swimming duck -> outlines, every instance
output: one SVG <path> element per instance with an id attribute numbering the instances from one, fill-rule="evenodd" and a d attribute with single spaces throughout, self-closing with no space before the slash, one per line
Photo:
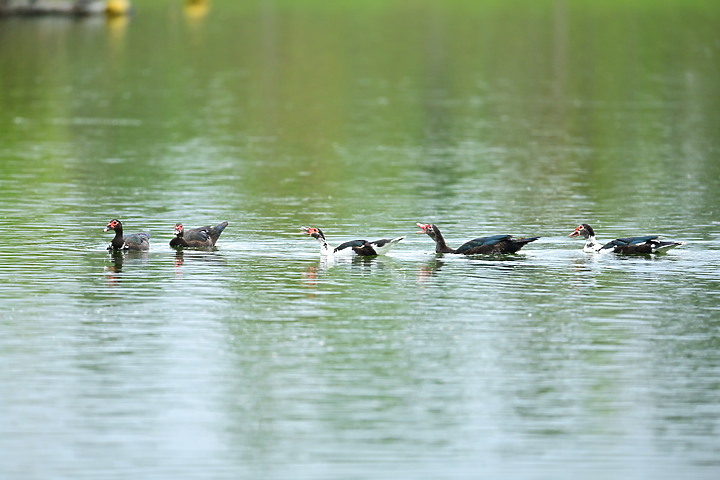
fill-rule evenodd
<path id="1" fill-rule="evenodd" d="M 436 242 L 436 246 L 435 253 L 448 253 L 469 255 L 486 254 L 507 254 L 514 253 L 520 250 L 523 246 L 540 238 L 541 237 L 532 237 L 516 238 L 510 235 L 496 235 L 476 238 L 465 243 L 456 249 L 449 247 L 446 243 L 438 227 L 433 224 L 427 224 L 417 223 L 417 226 L 422 230 L 417 233 L 425 233 Z"/>
<path id="2" fill-rule="evenodd" d="M 184 247 L 195 248 L 206 248 L 213 247 L 221 234 L 229 223 L 225 221 L 215 226 L 206 226 L 185 230 L 182 223 L 175 224 L 175 237 L 170 242 L 170 246 L 178 248 Z"/>
<path id="3" fill-rule="evenodd" d="M 338 256 L 351 255 L 372 256 L 385 254 L 399 242 L 405 238 L 404 236 L 391 239 L 382 239 L 373 241 L 361 240 L 356 240 L 345 242 L 334 248 L 329 246 L 322 231 L 318 228 L 314 227 L 301 227 L 301 230 L 317 240 L 320 244 L 321 255 L 334 255 Z"/>
<path id="4" fill-rule="evenodd" d="M 647 254 L 662 253 L 672 248 L 683 245 L 687 242 L 662 241 L 658 240 L 659 235 L 618 238 L 604 244 L 597 241 L 595 237 L 595 233 L 592 227 L 587 224 L 581 224 L 568 236 L 573 237 L 582 236 L 586 241 L 582 251 L 589 253 L 608 253 L 610 252 L 624 254 Z"/>
<path id="5" fill-rule="evenodd" d="M 104 230 L 106 232 L 109 230 L 115 230 L 115 235 L 108 248 L 108 250 L 149 250 L 150 234 L 145 232 L 136 233 L 124 236 L 122 223 L 117 219 L 112 219 L 107 225 Z"/>

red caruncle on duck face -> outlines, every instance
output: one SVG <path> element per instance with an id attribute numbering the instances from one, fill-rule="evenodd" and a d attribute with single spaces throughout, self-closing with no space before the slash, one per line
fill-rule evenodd
<path id="1" fill-rule="evenodd" d="M 575 229 L 569 236 L 570 237 L 574 237 L 580 235 L 585 226 L 582 225 L 577 226 Z"/>
<path id="2" fill-rule="evenodd" d="M 115 230 L 115 229 L 120 223 L 117 219 L 113 219 L 107 224 L 104 230 L 105 231 L 111 230 Z"/>
<path id="3" fill-rule="evenodd" d="M 428 233 L 428 229 L 432 230 L 432 225 L 430 224 L 426 224 L 416 223 L 416 224 L 421 230 L 422 231 L 416 233 Z"/>

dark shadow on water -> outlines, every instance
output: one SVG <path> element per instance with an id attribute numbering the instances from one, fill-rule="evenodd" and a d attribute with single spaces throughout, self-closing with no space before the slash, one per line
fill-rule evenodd
<path id="1" fill-rule="evenodd" d="M 458 257 L 467 259 L 470 265 L 476 266 L 482 268 L 490 268 L 504 270 L 511 270 L 529 262 L 528 257 L 522 254 L 513 254 L 487 255 L 476 255 L 460 256 Z"/>
<path id="2" fill-rule="evenodd" d="M 472 255 L 470 256 L 458 255 L 435 254 L 431 259 L 419 267 L 417 274 L 417 282 L 420 283 L 430 280 L 432 277 L 436 277 L 441 269 L 448 265 L 456 265 L 460 268 L 466 268 L 462 265 L 468 265 L 475 268 L 508 271 L 512 271 L 523 265 L 530 265 L 529 259 L 523 255 L 512 254 L 498 255 Z M 452 268 L 449 272 L 453 272 Z"/>
<path id="3" fill-rule="evenodd" d="M 105 269 L 106 272 L 121 273 L 124 263 L 124 255 L 122 251 L 110 251 L 109 255 L 112 261 L 112 266 L 106 266 Z"/>
<path id="4" fill-rule="evenodd" d="M 147 263 L 150 254 L 146 251 L 122 251 L 114 250 L 109 252 L 109 258 L 112 262 L 112 266 L 105 266 L 105 272 L 120 273 L 126 263 L 135 264 L 140 264 Z"/>
<path id="5" fill-rule="evenodd" d="M 469 255 L 464 257 L 472 260 L 481 261 L 492 264 L 497 263 L 504 262 L 523 262 L 528 260 L 527 256 L 520 254 L 504 254 L 500 255 Z"/>
<path id="6" fill-rule="evenodd" d="M 615 254 L 616 258 L 622 261 L 632 260 L 637 259 L 641 259 L 647 261 L 657 261 L 668 260 L 673 259 L 674 255 L 670 255 L 666 252 L 667 253 L 641 254 L 631 254 L 633 255 L 625 254 Z"/>
<path id="7" fill-rule="evenodd" d="M 123 251 L 113 250 L 107 253 L 112 264 L 104 267 L 108 282 L 111 285 L 115 285 L 119 283 L 122 272 L 126 265 L 127 264 L 133 266 L 147 264 L 149 261 L 149 253 L 146 251 Z"/>
<path id="8" fill-rule="evenodd" d="M 226 262 L 225 258 L 218 252 L 216 248 L 212 247 L 207 249 L 177 249 L 174 256 L 174 267 L 182 267 L 187 262 L 203 262 L 219 264 L 225 264 Z"/>

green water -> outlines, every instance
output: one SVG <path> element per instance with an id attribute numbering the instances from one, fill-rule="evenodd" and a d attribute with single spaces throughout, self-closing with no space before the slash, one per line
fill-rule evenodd
<path id="1" fill-rule="evenodd" d="M 213 1 L 207 10 L 187 8 L 179 1 L 139 1 L 130 20 L 0 19 L 0 477 L 9 479 L 466 478 L 594 478 L 713 479 L 720 475 L 720 7 L 711 1 L 484 1 Z M 436 256 L 430 238 L 416 233 L 415 222 L 436 222 L 454 248 L 476 236 L 504 233 L 544 237 L 516 254 L 499 258 Z M 581 222 L 593 224 L 600 240 L 656 233 L 688 244 L 659 257 L 588 256 L 568 234 Z M 317 244 L 299 231 L 303 224 L 322 228 L 331 243 L 405 235 L 406 239 L 384 258 L 321 260 Z M 229 221 L 215 251 L 175 253 L 168 245 L 176 222 L 196 226 Z M 151 232 L 149 253 L 109 255 L 103 226 L 117 216 L 129 232 Z"/>

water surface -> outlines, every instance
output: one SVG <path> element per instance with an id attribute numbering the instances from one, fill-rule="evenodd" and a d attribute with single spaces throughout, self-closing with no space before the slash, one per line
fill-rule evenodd
<path id="1" fill-rule="evenodd" d="M 6 19 L 0 23 L 0 360 L 0 473 L 3 478 L 316 478 L 716 478 L 720 472 L 720 222 L 719 101 L 720 9 L 710 2 L 512 2 L 261 2 L 217 1 L 207 10 L 184 9 L 178 2 L 138 2 L 137 15 L 125 22 Z M 593 256 L 581 253 L 582 242 L 566 237 L 580 221 L 592 224 L 601 239 L 656 233 L 689 244 L 658 257 Z M 437 223 L 452 247 L 482 234 L 542 235 L 515 256 L 469 258 L 435 255 L 429 237 L 415 233 L 417 221 Z M 320 260 L 317 244 L 299 231 L 301 225 L 321 226 L 330 242 L 404 235 L 408 237 L 385 258 Z M 214 251 L 174 251 L 168 247 L 176 221 L 194 227 L 224 220 L 230 223 Z M 105 224 L 117 216 L 129 231 L 151 231 L 150 252 L 109 255 Z"/>

